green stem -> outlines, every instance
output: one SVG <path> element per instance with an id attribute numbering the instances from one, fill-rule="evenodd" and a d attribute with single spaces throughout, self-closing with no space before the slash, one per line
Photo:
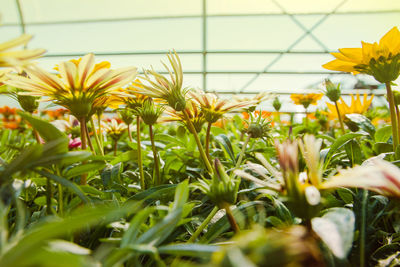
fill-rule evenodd
<path id="1" fill-rule="evenodd" d="M 98 147 L 98 149 L 101 155 L 104 156 L 103 146 L 102 145 L 100 141 L 99 136 L 97 133 L 96 127 L 95 126 L 93 117 L 91 117 L 90 120 L 91 125 L 93 129 L 95 140 Z M 101 133 L 100 134 L 101 136 Z"/>
<path id="2" fill-rule="evenodd" d="M 143 190 L 145 190 L 145 184 L 143 167 L 142 158 L 141 146 L 140 127 L 140 116 L 136 116 L 137 128 L 137 148 L 138 164 L 140 176 L 140 182 L 142 191 Z"/>
<path id="3" fill-rule="evenodd" d="M 151 143 L 153 154 L 154 163 L 155 175 L 155 185 L 159 185 L 161 184 L 161 180 L 160 176 L 158 160 L 157 153 L 154 140 L 153 128 L 152 125 L 149 125 L 149 131 Z"/>
<path id="4" fill-rule="evenodd" d="M 226 203 L 224 206 L 228 220 L 232 228 L 235 233 L 239 233 L 240 231 L 240 229 L 238 225 L 230 208 L 230 205 Z"/>
<path id="5" fill-rule="evenodd" d="M 128 133 L 129 141 L 132 142 L 133 142 L 132 134 L 131 131 L 130 124 L 127 124 Z"/>
<path id="6" fill-rule="evenodd" d="M 361 212 L 361 216 L 360 235 L 360 267 L 364 267 L 365 265 L 365 251 L 366 233 L 366 223 L 367 218 L 366 218 L 368 199 L 368 191 L 364 189 L 363 190 Z"/>
<path id="7" fill-rule="evenodd" d="M 386 85 L 388 102 L 389 102 L 389 106 L 391 117 L 392 128 L 393 146 L 393 152 L 394 150 L 395 152 L 399 142 L 398 135 L 398 130 L 397 132 L 398 125 L 397 127 L 398 124 L 395 112 L 395 106 L 393 92 L 392 93 L 390 82 L 386 82 L 385 85 Z"/>
<path id="8" fill-rule="evenodd" d="M 59 214 L 62 218 L 64 214 L 63 194 L 63 188 L 61 184 L 58 184 L 58 208 Z"/>
<path id="9" fill-rule="evenodd" d="M 211 220 L 215 215 L 218 211 L 219 209 L 216 205 L 206 218 L 202 223 L 197 229 L 187 242 L 189 243 L 193 243 L 204 229 L 209 223 Z"/>
<path id="10" fill-rule="evenodd" d="M 400 132 L 400 111 L 398 106 L 396 104 L 395 106 L 396 112 L 397 123 L 398 135 Z M 400 139 L 400 136 L 399 137 Z"/>
<path id="11" fill-rule="evenodd" d="M 104 146 L 103 137 L 101 123 L 101 114 L 97 114 L 98 124 L 98 128 L 99 136 L 98 136 L 100 140 L 101 150 L 103 153 L 104 156 Z"/>
<path id="12" fill-rule="evenodd" d="M 335 105 L 338 116 L 338 118 L 339 120 L 342 133 L 343 134 L 345 134 L 345 130 L 342 117 L 338 106 L 337 101 L 335 101 Z"/>
<path id="13" fill-rule="evenodd" d="M 190 119 L 185 109 L 182 112 L 187 123 L 186 123 L 189 130 L 193 135 L 197 144 L 201 157 L 209 173 L 211 174 L 213 173 L 213 169 L 203 148 L 201 142 L 193 124 Z"/>
<path id="14" fill-rule="evenodd" d="M 86 121 L 85 117 L 81 117 L 79 121 L 80 121 L 80 125 L 81 141 L 81 146 L 82 150 L 86 150 L 87 146 L 86 139 Z M 82 185 L 86 185 L 87 183 L 87 173 L 83 174 L 81 176 L 80 184 Z"/>
<path id="15" fill-rule="evenodd" d="M 243 145 L 237 162 L 235 166 L 235 169 L 239 168 L 242 162 L 245 152 L 247 146 L 251 138 L 251 134 L 248 134 L 248 135 Z"/>
<path id="16" fill-rule="evenodd" d="M 117 149 L 118 141 L 119 140 L 115 139 L 113 141 L 113 155 L 116 156 L 117 154 Z"/>
<path id="17" fill-rule="evenodd" d="M 87 137 L 88 144 L 91 151 L 95 156 L 96 154 L 96 153 L 93 146 L 90 136 L 87 125 L 85 125 L 86 139 Z"/>
<path id="18" fill-rule="evenodd" d="M 305 124 L 307 128 L 309 123 L 308 116 L 308 111 L 306 107 L 305 109 Z"/>
<path id="19" fill-rule="evenodd" d="M 213 162 L 211 160 L 209 149 L 210 143 L 210 135 L 212 123 L 208 122 L 206 134 L 205 145 L 205 150 L 206 150 L 205 152 L 208 158 L 209 162 Z"/>
<path id="20" fill-rule="evenodd" d="M 47 179 L 46 190 L 46 211 L 48 215 L 52 214 L 51 200 L 52 196 L 52 187 L 51 182 L 49 178 L 45 178 Z"/>

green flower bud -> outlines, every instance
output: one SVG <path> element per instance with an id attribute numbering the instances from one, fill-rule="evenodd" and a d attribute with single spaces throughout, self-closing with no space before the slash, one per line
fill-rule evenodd
<path id="1" fill-rule="evenodd" d="M 118 110 L 118 113 L 123 122 L 128 125 L 132 123 L 134 119 L 134 115 L 133 111 L 128 108 L 126 108 Z"/>
<path id="2" fill-rule="evenodd" d="M 332 102 L 337 102 L 340 98 L 341 94 L 340 85 L 339 83 L 336 87 L 329 79 L 326 79 L 325 82 L 326 89 L 325 94 Z"/>
<path id="3" fill-rule="evenodd" d="M 153 100 L 151 99 L 153 98 L 147 98 L 143 103 L 143 107 L 139 110 L 139 114 L 143 121 L 148 125 L 154 125 L 164 110 L 162 107 L 158 106 L 155 105 Z"/>
<path id="4" fill-rule="evenodd" d="M 272 104 L 275 110 L 278 111 L 279 111 L 282 105 L 282 104 L 279 99 L 280 98 L 276 97 L 273 102 L 273 104 Z"/>
<path id="5" fill-rule="evenodd" d="M 215 172 L 211 180 L 212 181 L 204 179 L 200 181 L 201 185 L 201 189 L 208 195 L 211 201 L 215 203 L 218 207 L 223 208 L 227 205 L 231 205 L 236 203 L 237 196 L 240 182 L 240 178 L 235 178 L 228 176 L 223 166 L 219 160 L 215 158 L 214 165 Z"/>
<path id="6" fill-rule="evenodd" d="M 23 110 L 27 112 L 32 113 L 38 109 L 39 103 L 37 100 L 41 98 L 39 97 L 27 95 L 23 95 L 17 94 L 17 99 L 19 103 Z"/>

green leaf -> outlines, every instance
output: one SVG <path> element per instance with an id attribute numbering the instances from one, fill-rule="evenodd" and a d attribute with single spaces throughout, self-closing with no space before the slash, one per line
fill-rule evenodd
<path id="1" fill-rule="evenodd" d="M 204 257 L 208 258 L 212 255 L 211 254 L 221 249 L 217 246 L 213 245 L 195 244 L 176 244 L 174 245 L 170 245 L 162 246 L 158 248 L 158 252 L 161 254 L 165 254 L 181 256 L 198 257 Z"/>
<path id="2" fill-rule="evenodd" d="M 352 165 L 359 165 L 361 164 L 363 160 L 363 156 L 360 145 L 354 140 L 350 140 L 350 141 L 346 143 L 344 147 L 347 155 Z"/>
<path id="3" fill-rule="evenodd" d="M 392 127 L 389 125 L 378 129 L 376 132 L 374 137 L 376 142 L 387 142 L 391 136 L 392 134 Z"/>
<path id="4" fill-rule="evenodd" d="M 21 154 L 18 155 L 10 164 L 6 165 L 4 171 L 0 173 L 0 183 L 3 183 L 11 179 L 12 174 L 16 172 L 25 170 L 28 165 L 34 160 L 39 159 L 42 154 L 43 148 L 42 146 L 38 144 L 34 144 L 24 149 Z"/>
<path id="5" fill-rule="evenodd" d="M 137 214 L 134 217 L 131 221 L 128 229 L 124 234 L 121 241 L 120 247 L 123 248 L 129 245 L 129 244 L 133 244 L 137 243 L 137 238 L 140 232 L 140 227 L 142 223 L 144 223 L 150 214 L 155 211 L 155 207 L 149 207 L 142 210 Z"/>
<path id="6" fill-rule="evenodd" d="M 79 186 L 62 177 L 60 177 L 58 176 L 45 171 L 39 170 L 36 171 L 36 172 L 43 176 L 48 178 L 62 185 L 67 188 L 74 193 L 80 198 L 81 198 L 84 203 L 89 203 L 90 201 L 83 192 Z"/>
<path id="7" fill-rule="evenodd" d="M 182 216 L 183 205 L 186 203 L 189 193 L 188 180 L 186 180 L 177 186 L 175 194 L 175 199 L 172 207 L 172 211 L 159 222 L 143 234 L 137 239 L 137 243 L 142 244 L 148 244 L 156 246 L 163 242 L 173 231 L 176 227 L 180 220 Z"/>
<path id="8" fill-rule="evenodd" d="M 337 257 L 344 260 L 352 247 L 355 224 L 355 218 L 354 214 L 351 210 L 344 208 L 330 208 L 322 217 L 312 218 L 312 228 L 320 237 L 329 248 L 333 254 Z"/>
<path id="9" fill-rule="evenodd" d="M 222 216 L 217 222 L 210 226 L 206 234 L 201 238 L 200 243 L 207 243 L 212 241 L 215 239 L 224 232 L 228 230 L 231 227 L 226 215 Z M 252 211 L 256 205 L 260 205 L 260 202 L 253 201 L 244 204 L 232 210 L 233 214 L 235 217 L 249 210 Z"/>
<path id="10" fill-rule="evenodd" d="M 393 150 L 393 145 L 391 144 L 386 143 L 382 142 L 378 142 L 373 145 L 373 149 L 375 153 L 380 154 L 390 152 L 394 151 Z"/>
<path id="11" fill-rule="evenodd" d="M 2 256 L 0 259 L 0 266 L 20 266 L 19 262 L 27 258 L 33 257 L 44 244 L 51 239 L 56 238 L 60 236 L 67 235 L 86 228 L 93 225 L 97 225 L 100 221 L 104 223 L 119 219 L 127 213 L 130 212 L 136 212 L 142 204 L 140 203 L 128 203 L 122 207 L 118 208 L 114 206 L 100 206 L 92 207 L 88 206 L 77 210 L 69 216 L 63 219 L 54 217 L 35 224 L 23 235 L 18 237 L 18 240 L 10 240 L 10 247 L 4 248 Z"/>
<path id="12" fill-rule="evenodd" d="M 360 114 L 352 113 L 354 114 L 347 114 L 346 113 L 344 122 L 349 128 L 351 130 L 355 132 L 360 130 L 360 129 L 368 133 L 372 136 L 374 136 L 376 129 L 368 118 Z"/>
<path id="13" fill-rule="evenodd" d="M 23 112 L 19 112 L 19 115 L 29 122 L 32 126 L 40 135 L 46 142 L 62 138 L 67 138 L 67 137 L 64 133 L 59 130 L 52 124 L 46 121 L 39 118 Z M 65 152 L 69 150 L 66 148 Z"/>
<path id="14" fill-rule="evenodd" d="M 96 188 L 89 185 L 81 185 L 79 186 L 83 192 L 89 195 L 100 196 L 100 197 L 104 195 L 104 192 L 101 191 Z"/>
<path id="15" fill-rule="evenodd" d="M 34 201 L 34 203 L 40 206 L 45 206 L 47 203 L 46 196 L 39 196 L 41 197 L 37 197 Z M 51 204 L 54 205 L 52 206 L 57 205 L 57 200 L 53 198 L 51 198 Z"/>
<path id="16" fill-rule="evenodd" d="M 74 167 L 66 171 L 64 175 L 65 178 L 69 178 L 77 176 L 93 171 L 99 170 L 104 168 L 106 164 L 103 162 L 91 162 L 89 163 L 84 163 Z"/>
<path id="17" fill-rule="evenodd" d="M 363 133 L 348 133 L 341 136 L 331 145 L 329 150 L 325 158 L 324 167 L 325 170 L 329 164 L 332 157 L 336 152 L 339 148 L 340 148 L 345 144 L 351 140 L 358 137 L 364 136 L 367 134 Z"/>
<path id="18" fill-rule="evenodd" d="M 340 197 L 346 204 L 350 204 L 353 203 L 353 193 L 350 189 L 344 188 L 337 188 L 336 191 Z"/>
<path id="19" fill-rule="evenodd" d="M 125 152 L 121 154 L 114 158 L 115 159 L 111 161 L 110 164 L 114 165 L 120 162 L 135 161 L 137 161 L 137 151 L 135 150 L 131 150 L 126 152 Z"/>
<path id="20" fill-rule="evenodd" d="M 136 194 L 130 198 L 128 199 L 131 200 L 146 200 L 146 203 L 151 203 L 152 201 L 165 199 L 166 198 L 172 198 L 173 194 L 174 193 L 177 186 L 176 184 L 166 184 L 164 185 L 156 186 Z"/>
<path id="21" fill-rule="evenodd" d="M 234 164 L 236 164 L 236 160 L 235 155 L 233 150 L 232 145 L 228 137 L 224 134 L 221 134 L 215 137 L 216 142 L 217 141 L 222 145 Z"/>

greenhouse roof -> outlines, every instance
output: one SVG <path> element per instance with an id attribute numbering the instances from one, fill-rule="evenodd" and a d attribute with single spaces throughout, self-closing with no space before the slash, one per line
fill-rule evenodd
<path id="1" fill-rule="evenodd" d="M 73 0 L 65 1 L 43 0 L 2 0 L 0 4 L 2 27 L 0 27 L 2 41 L 16 37 L 24 32 L 34 35 L 34 39 L 29 43 L 29 48 L 45 48 L 48 52 L 37 62 L 50 71 L 56 63 L 92 52 L 97 55 L 98 60 L 109 60 L 114 67 L 136 65 L 140 70 L 152 66 L 157 70 L 162 70 L 161 60 L 166 61 L 165 53 L 174 48 L 180 55 L 185 73 L 185 85 L 223 93 L 253 93 L 263 91 L 290 93 L 309 88 L 315 88 L 327 77 L 342 83 L 345 88 L 353 89 L 358 77 L 367 84 L 377 84 L 372 78 L 334 72 L 323 69 L 321 65 L 334 58 L 328 54 L 342 47 L 359 47 L 361 41 L 373 42 L 379 40 L 390 28 L 400 25 L 400 1 L 386 0 L 330 0 L 325 1 L 309 0 L 305 1 L 285 0 L 250 0 L 246 1 L 236 0 L 142 0 L 138 1 L 124 0 Z"/>

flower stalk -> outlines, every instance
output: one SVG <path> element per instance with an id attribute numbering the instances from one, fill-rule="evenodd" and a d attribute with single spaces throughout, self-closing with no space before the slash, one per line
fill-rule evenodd
<path id="1" fill-rule="evenodd" d="M 154 140 L 153 128 L 151 124 L 149 126 L 149 131 L 151 143 L 153 154 L 154 163 L 155 177 L 155 185 L 160 185 L 161 183 L 161 179 L 160 175 L 158 158 Z"/>
<path id="2" fill-rule="evenodd" d="M 210 151 L 209 153 L 210 140 L 210 136 L 212 123 L 210 122 L 208 122 L 207 127 L 206 133 L 205 146 L 206 151 L 205 152 L 207 156 L 209 161 L 211 162 Z"/>
<path id="3" fill-rule="evenodd" d="M 392 127 L 393 147 L 393 151 L 396 151 L 396 149 L 399 143 L 398 130 L 398 122 L 396 117 L 395 106 L 394 98 L 390 83 L 391 82 L 386 82 L 385 85 L 386 85 L 388 102 L 389 102 L 389 106 L 391 118 Z"/>
<path id="4" fill-rule="evenodd" d="M 337 101 L 333 102 L 335 103 L 336 110 L 338 115 L 338 118 L 339 120 L 342 133 L 343 134 L 345 134 L 345 130 L 343 120 L 338 106 Z"/>
<path id="5" fill-rule="evenodd" d="M 81 141 L 81 146 L 82 150 L 86 150 L 87 146 L 86 137 L 86 121 L 85 117 L 81 117 L 79 121 L 80 121 L 80 125 Z M 83 174 L 81 176 L 80 184 L 82 185 L 86 185 L 87 183 L 87 173 Z M 84 162 L 83 163 L 84 165 Z"/>
<path id="6" fill-rule="evenodd" d="M 104 156 L 104 154 L 103 147 L 99 138 L 99 134 L 98 136 L 96 128 L 95 126 L 93 117 L 91 117 L 90 120 L 93 130 L 96 143 L 96 144 L 101 155 Z M 99 125 L 99 131 L 100 129 L 100 123 Z M 101 133 L 100 134 L 101 136 Z"/>
<path id="7" fill-rule="evenodd" d="M 184 109 L 182 112 L 187 123 L 189 130 L 193 135 L 194 137 L 199 150 L 199 152 L 204 163 L 207 169 L 210 174 L 213 173 L 213 169 L 203 148 L 200 140 L 195 128 L 188 115 L 186 110 Z"/>
<path id="8" fill-rule="evenodd" d="M 145 184 L 143 167 L 142 158 L 141 145 L 140 126 L 140 116 L 136 116 L 137 128 L 137 147 L 138 165 L 139 169 L 140 181 L 141 189 L 144 190 L 145 188 Z"/>
<path id="9" fill-rule="evenodd" d="M 205 228 L 218 211 L 219 210 L 218 206 L 215 206 L 208 216 L 206 218 L 196 230 L 187 242 L 188 243 L 193 243 L 197 238 L 200 234 Z"/>

